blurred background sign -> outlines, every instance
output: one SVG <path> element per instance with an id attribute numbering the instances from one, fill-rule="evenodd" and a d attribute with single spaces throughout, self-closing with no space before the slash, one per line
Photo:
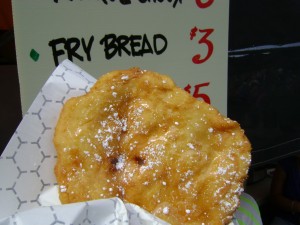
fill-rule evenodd
<path id="1" fill-rule="evenodd" d="M 220 110 L 223 114 L 227 114 L 227 77 L 228 41 L 229 0 L 193 0 L 189 1 L 177 0 L 170 1 L 146 0 L 56 0 L 42 1 L 26 0 L 13 0 L 13 10 L 16 48 L 23 114 L 26 112 L 42 86 L 56 66 L 65 59 L 69 59 L 96 78 L 109 71 L 134 67 L 151 70 L 170 75 L 178 85 L 187 91 L 196 98 L 210 103 Z"/>

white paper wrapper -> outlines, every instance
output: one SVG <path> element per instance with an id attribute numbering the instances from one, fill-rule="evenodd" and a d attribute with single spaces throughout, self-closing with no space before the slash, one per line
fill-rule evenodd
<path id="1" fill-rule="evenodd" d="M 124 204 L 119 198 L 113 198 L 109 199 L 98 200 L 81 203 L 77 203 L 64 205 L 32 208 L 32 209 L 22 212 L 17 213 L 7 218 L 0 219 L 0 225 L 26 225 L 55 224 L 70 224 L 74 225 L 89 224 L 99 224 L 126 225 L 130 224 L 139 225 L 160 225 L 167 224 L 137 206 L 133 204 Z"/>
<path id="2" fill-rule="evenodd" d="M 51 192 L 57 183 L 53 171 L 56 159 L 56 153 L 52 142 L 54 130 L 60 111 L 65 101 L 71 97 L 81 95 L 86 93 L 94 83 L 96 79 L 68 60 L 65 60 L 56 68 L 43 87 L 29 109 L 7 146 L 0 158 L 0 225 L 39 224 L 110 224 L 167 224 L 135 205 L 131 204 L 124 204 L 119 198 L 92 201 L 81 203 L 62 205 L 57 205 L 57 197 L 47 198 L 43 193 Z"/>

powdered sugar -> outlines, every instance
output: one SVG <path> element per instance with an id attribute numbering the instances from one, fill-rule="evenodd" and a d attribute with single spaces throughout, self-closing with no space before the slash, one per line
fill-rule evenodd
<path id="1" fill-rule="evenodd" d="M 169 207 L 164 207 L 163 210 L 164 215 L 165 214 L 169 214 Z"/>
<path id="2" fill-rule="evenodd" d="M 190 149 L 194 150 L 195 148 L 193 144 L 191 143 L 187 143 L 187 145 Z"/>
<path id="3" fill-rule="evenodd" d="M 118 158 L 118 160 L 116 164 L 116 169 L 119 170 L 123 169 L 125 164 L 125 156 L 124 155 L 120 155 Z"/>
<path id="4" fill-rule="evenodd" d="M 129 78 L 129 76 L 127 75 L 123 75 L 121 78 L 121 80 L 128 80 Z"/>
<path id="5" fill-rule="evenodd" d="M 60 192 L 66 192 L 67 191 L 67 187 L 64 185 L 60 185 L 59 188 L 60 188 Z"/>
<path id="6" fill-rule="evenodd" d="M 112 92 L 112 96 L 116 98 L 117 97 L 117 93 L 116 92 Z"/>

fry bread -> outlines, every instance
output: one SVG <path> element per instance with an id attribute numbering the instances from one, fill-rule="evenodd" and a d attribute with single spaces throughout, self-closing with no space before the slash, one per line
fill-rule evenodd
<path id="1" fill-rule="evenodd" d="M 183 90 L 175 85 L 170 77 L 153 72 L 133 68 L 128 70 L 113 71 L 102 76 L 86 95 L 72 98 L 65 103 L 56 127 L 54 141 L 57 152 L 57 163 L 55 168 L 61 203 L 67 203 L 78 202 L 103 198 L 118 197 L 127 202 L 136 204 L 162 219 L 174 225 L 185 224 L 191 225 L 206 224 L 226 224 L 230 222 L 233 214 L 239 204 L 239 196 L 243 190 L 243 183 L 246 178 L 251 158 L 250 154 L 251 146 L 239 124 L 221 115 L 216 109 L 202 101 L 198 101 Z"/>

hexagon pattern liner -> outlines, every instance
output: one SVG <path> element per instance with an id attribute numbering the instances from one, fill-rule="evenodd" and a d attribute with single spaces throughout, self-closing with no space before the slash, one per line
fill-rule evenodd
<path id="1" fill-rule="evenodd" d="M 135 205 L 129 204 L 124 204 L 121 200 L 117 198 L 58 206 L 43 207 L 39 198 L 41 194 L 56 185 L 56 180 L 53 171 L 56 159 L 56 153 L 52 142 L 54 130 L 61 108 L 67 99 L 71 97 L 81 95 L 86 93 L 94 83 L 97 80 L 69 60 L 64 60 L 54 71 L 40 91 L 12 137 L 0 158 L 0 225 L 15 224 L 75 224 L 166 224 Z"/>

